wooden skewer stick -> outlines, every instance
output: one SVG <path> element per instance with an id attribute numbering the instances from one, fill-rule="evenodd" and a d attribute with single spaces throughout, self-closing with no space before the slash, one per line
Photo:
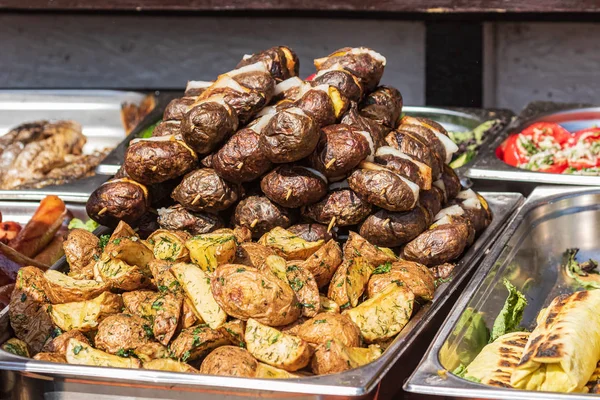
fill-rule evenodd
<path id="1" fill-rule="evenodd" d="M 285 199 L 286 201 L 289 200 L 290 196 L 291 198 L 292 193 L 292 189 L 290 189 L 292 188 L 288 189 L 287 194 Z"/>
<path id="2" fill-rule="evenodd" d="M 382 195 L 384 195 L 386 191 L 386 188 L 383 188 L 380 193 Z"/>
<path id="3" fill-rule="evenodd" d="M 259 219 L 257 218 L 255 219 L 254 219 L 250 225 L 251 228 L 254 228 L 257 224 L 259 221 Z"/>
<path id="4" fill-rule="evenodd" d="M 99 216 L 103 215 L 107 210 L 107 207 L 105 207 L 101 209 L 97 214 Z"/>
<path id="5" fill-rule="evenodd" d="M 325 166 L 326 169 L 328 169 L 335 163 L 336 159 L 337 158 L 332 158 Z"/>
<path id="6" fill-rule="evenodd" d="M 157 166 L 156 165 L 152 167 L 151 169 L 154 173 L 157 169 Z"/>
<path id="7" fill-rule="evenodd" d="M 244 165 L 244 162 L 241 162 L 235 167 L 239 170 L 241 170 Z"/>
<path id="8" fill-rule="evenodd" d="M 335 225 L 336 218 L 337 217 L 333 216 L 328 226 L 327 231 L 328 232 L 332 231 L 331 230 Z"/>
<path id="9" fill-rule="evenodd" d="M 390 218 L 388 218 L 384 220 L 383 223 L 384 226 L 388 225 L 390 222 Z"/>
<path id="10" fill-rule="evenodd" d="M 195 197 L 191 204 L 194 205 L 198 202 L 201 197 L 201 195 L 199 192 Z"/>

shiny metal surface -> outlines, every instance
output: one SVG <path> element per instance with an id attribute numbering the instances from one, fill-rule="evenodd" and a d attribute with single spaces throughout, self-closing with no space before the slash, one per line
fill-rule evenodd
<path id="1" fill-rule="evenodd" d="M 510 134 L 520 132 L 530 124 L 541 121 L 558 123 L 568 129 L 577 130 L 594 126 L 600 123 L 600 107 L 585 107 L 547 113 L 539 113 L 533 116 L 528 116 L 532 113 L 527 108 L 521 113 L 529 117 L 520 116 L 492 141 L 487 142 L 481 149 L 480 155 L 466 172 L 466 177 L 477 180 L 521 182 L 530 186 L 524 186 L 530 192 L 534 186 L 542 184 L 579 185 L 592 186 L 600 185 L 600 176 L 585 176 L 569 174 L 555 174 L 529 171 L 511 166 L 505 163 L 496 156 L 496 150 Z M 536 103 L 533 103 L 527 107 L 535 107 Z"/>
<path id="2" fill-rule="evenodd" d="M 32 217 L 39 205 L 39 201 L 29 201 L 7 200 L 0 197 L 0 211 L 2 214 L 2 221 L 13 221 L 25 225 Z M 65 201 L 66 206 L 68 211 L 70 211 L 73 217 L 85 220 L 89 219 L 85 210 L 85 205 Z"/>
<path id="3" fill-rule="evenodd" d="M 507 221 L 524 199 L 520 194 L 508 193 L 482 193 L 488 201 L 494 214 L 493 222 L 457 264 L 452 281 L 441 284 L 436 293 L 436 299 L 421 308 L 380 359 L 368 365 L 344 373 L 287 380 L 269 380 L 173 373 L 145 370 L 130 370 L 47 363 L 24 358 L 0 351 L 0 370 L 14 371 L 18 375 L 37 376 L 45 383 L 43 393 L 56 392 L 105 394 L 117 396 L 136 396 L 154 398 L 202 399 L 231 399 L 252 396 L 260 397 L 306 399 L 353 398 L 372 398 L 375 394 L 375 389 L 387 373 L 408 349 L 416 338 L 436 317 L 436 313 L 474 267 L 505 226 Z M 0 343 L 10 336 L 7 310 L 0 312 Z M 394 375 L 385 378 L 394 380 Z M 64 268 L 65 264 L 54 267 Z"/>
<path id="4" fill-rule="evenodd" d="M 524 313 L 523 326 L 534 328 L 536 315 L 558 295 L 573 292 L 573 288 L 560 267 L 562 254 L 567 248 L 580 247 L 581 257 L 600 259 L 600 243 L 597 238 L 600 231 L 600 188 L 546 186 L 536 189 L 511 221 L 505 231 L 495 243 L 455 305 L 454 310 L 448 317 L 418 367 L 404 386 L 408 392 L 459 397 L 505 399 L 586 399 L 590 396 L 578 394 L 545 393 L 508 389 L 493 388 L 459 378 L 449 372 L 457 367 L 456 349 L 460 346 L 461 356 L 467 363 L 476 356 L 476 350 L 469 348 L 469 342 L 464 341 L 465 329 L 457 330 L 455 325 L 468 307 L 484 313 L 484 319 L 489 329 L 502 307 L 507 294 L 502 282 L 505 277 L 523 291 L 529 303 Z"/>

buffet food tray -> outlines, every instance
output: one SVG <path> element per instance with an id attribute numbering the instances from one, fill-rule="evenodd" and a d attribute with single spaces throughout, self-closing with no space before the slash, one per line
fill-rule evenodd
<path id="1" fill-rule="evenodd" d="M 278 398 L 314 399 L 333 398 L 372 398 L 375 394 L 375 389 L 387 373 L 407 350 L 419 334 L 436 319 L 436 314 L 452 294 L 466 278 L 505 226 L 507 221 L 524 200 L 519 193 L 481 193 L 487 199 L 494 214 L 494 220 L 465 254 L 456 266 L 451 280 L 443 283 L 437 289 L 435 299 L 421 308 L 380 358 L 372 363 L 356 369 L 337 374 L 284 380 L 268 380 L 194 374 L 173 373 L 149 370 L 131 370 L 48 363 L 19 357 L 0 350 L 0 386 L 12 384 L 14 388 L 13 393 L 28 393 L 29 399 L 60 392 L 68 394 L 68 398 L 87 398 L 92 392 L 96 397 L 101 394 L 117 396 L 129 396 L 148 398 L 209 399 L 238 398 L 252 396 Z M 7 309 L 0 313 L 0 343 L 9 338 L 10 333 Z M 64 262 L 53 267 L 64 270 L 67 266 Z M 390 375 L 388 379 L 396 383 L 397 377 Z M 399 390 L 399 381 L 395 385 Z"/>
<path id="2" fill-rule="evenodd" d="M 532 123 L 541 121 L 558 123 L 568 130 L 573 131 L 600 124 L 600 107 L 595 107 L 583 104 L 571 104 L 544 102 L 532 102 L 526 106 L 518 116 L 497 136 L 483 145 L 476 160 L 465 172 L 465 176 L 471 179 L 476 180 L 479 188 L 493 187 L 502 190 L 518 191 L 527 195 L 537 186 L 541 184 L 566 185 L 578 185 L 591 186 L 600 185 L 600 176 L 588 176 L 569 174 L 556 174 L 530 171 L 508 165 L 496 156 L 496 150 L 510 134 L 519 132 Z"/>
<path id="3" fill-rule="evenodd" d="M 490 141 L 508 124 L 513 115 L 512 111 L 501 109 L 492 109 L 488 110 L 471 108 L 446 108 L 415 106 L 404 106 L 402 110 L 405 115 L 429 118 L 443 125 L 446 130 L 459 132 L 470 131 L 486 121 L 496 119 L 500 121 L 485 133 L 483 143 Z M 169 101 L 182 94 L 169 93 L 159 96 L 155 110 L 124 140 L 120 143 L 118 147 L 101 162 L 96 171 L 101 174 L 114 175 L 120 167 L 124 159 L 126 150 L 130 141 L 138 136 L 140 132 L 160 120 L 165 108 Z M 461 177 L 468 167 L 464 166 L 455 170 Z"/>
<path id="4" fill-rule="evenodd" d="M 107 90 L 0 90 L 0 134 L 6 133 L 11 129 L 23 123 L 39 120 L 55 121 L 60 120 L 73 120 L 80 124 L 87 141 L 83 149 L 83 153 L 91 153 L 96 150 L 102 150 L 108 147 L 117 147 L 126 136 L 121 117 L 121 103 L 132 103 L 139 104 L 145 97 L 145 93 Z M 66 195 L 61 197 L 66 200 L 85 202 L 94 189 L 109 178 L 105 176 L 80 179 L 69 184 L 54 186 L 49 186 L 39 189 L 15 190 L 0 190 L 1 198 L 15 198 L 33 200 L 38 200 L 49 194 Z"/>
<path id="5" fill-rule="evenodd" d="M 456 329 L 457 323 L 468 308 L 482 313 L 488 329 L 492 326 L 495 318 L 503 306 L 507 293 L 502 280 L 507 279 L 523 292 L 529 303 L 525 309 L 522 326 L 533 328 L 537 314 L 558 295 L 573 292 L 573 287 L 569 288 L 565 273 L 560 268 L 562 253 L 568 248 L 579 248 L 582 257 L 600 259 L 600 243 L 597 238 L 600 227 L 600 188 L 543 186 L 535 190 L 495 243 L 457 302 L 418 367 L 404 386 L 405 390 L 417 393 L 460 397 L 504 399 L 589 399 L 588 395 L 526 391 L 513 389 L 494 388 L 460 378 L 449 372 L 458 366 L 457 361 L 468 364 L 479 352 L 471 346 L 469 341 L 464 340 L 466 328 Z"/>

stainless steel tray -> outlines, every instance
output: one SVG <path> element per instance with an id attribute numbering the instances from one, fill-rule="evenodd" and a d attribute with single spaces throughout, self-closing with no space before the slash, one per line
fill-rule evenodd
<path id="1" fill-rule="evenodd" d="M 450 373 L 457 366 L 456 359 L 449 358 L 456 354 L 456 347 L 461 345 L 461 353 L 467 363 L 476 356 L 476 350 L 468 347 L 468 343 L 463 340 L 464 330 L 456 331 L 456 324 L 467 308 L 484 313 L 484 319 L 489 329 L 502 307 L 507 294 L 502 282 L 505 277 L 523 291 L 529 302 L 524 315 L 523 326 L 533 328 L 538 312 L 560 294 L 573 292 L 560 268 L 562 254 L 567 248 L 578 247 L 582 257 L 600 258 L 600 242 L 597 237 L 600 230 L 600 188 L 544 186 L 535 190 L 494 245 L 456 304 L 419 365 L 405 385 L 405 390 L 416 393 L 475 398 L 512 399 L 588 399 L 588 395 L 573 395 L 494 388 L 462 379 Z"/>
<path id="2" fill-rule="evenodd" d="M 443 125 L 446 130 L 453 131 L 470 131 L 486 121 L 493 119 L 498 119 L 499 123 L 492 127 L 484 136 L 484 143 L 490 140 L 508 124 L 513 114 L 511 111 L 502 109 L 492 109 L 488 110 L 471 108 L 446 108 L 411 106 L 404 106 L 403 111 L 406 115 L 425 117 L 436 121 Z M 165 107 L 171 99 L 181 96 L 181 93 L 169 92 L 160 97 L 154 112 L 133 132 L 101 163 L 97 169 L 97 173 L 110 175 L 114 175 L 120 167 L 124 158 L 125 152 L 130 141 L 134 138 L 138 136 L 139 132 L 152 124 L 157 122 L 161 118 Z M 461 177 L 466 168 L 466 166 L 458 168 L 457 172 Z"/>
<path id="3" fill-rule="evenodd" d="M 476 180 L 475 184 L 484 184 L 480 187 L 500 187 L 504 190 L 516 190 L 528 195 L 536 185 L 544 184 L 579 185 L 593 186 L 600 185 L 600 176 L 584 176 L 568 174 L 555 174 L 530 171 L 510 166 L 496 156 L 496 150 L 510 134 L 519 132 L 532 123 L 541 121 L 557 123 L 572 131 L 582 129 L 596 125 L 600 125 L 600 107 L 595 107 L 578 104 L 569 104 L 538 102 L 533 102 L 526 106 L 519 116 L 500 134 L 496 136 L 494 140 L 487 142 L 481 149 L 480 156 L 465 173 L 466 177 Z M 513 185 L 516 181 L 520 185 Z M 506 182 L 506 186 L 501 185 Z"/>
<path id="4" fill-rule="evenodd" d="M 135 103 L 139 104 L 146 95 L 142 93 L 106 90 L 0 90 L 0 136 L 14 127 L 25 122 L 39 120 L 45 120 L 54 121 L 64 119 L 68 119 L 76 121 L 82 125 L 84 135 L 88 138 L 83 150 L 85 154 L 109 147 L 113 148 L 119 145 L 126 136 L 121 117 L 121 105 L 125 102 Z M 90 180 L 83 179 L 71 184 L 19 191 L 0 191 L 8 196 L 16 195 L 21 198 L 36 199 L 36 193 L 70 193 L 71 197 L 84 197 L 81 201 L 85 201 L 91 192 L 109 177 L 93 181 L 90 185 L 85 184 Z"/>
<path id="5" fill-rule="evenodd" d="M 83 393 L 81 399 L 92 393 L 123 396 L 140 396 L 149 398 L 208 399 L 237 398 L 251 396 L 278 398 L 291 397 L 305 399 L 354 397 L 359 398 L 372 398 L 375 394 L 375 389 L 387 373 L 409 348 L 420 333 L 436 320 L 436 314 L 452 294 L 466 278 L 505 226 L 507 221 L 524 200 L 520 194 L 508 193 L 482 193 L 488 201 L 494 213 L 493 222 L 462 258 L 455 269 L 452 280 L 441 284 L 436 293 L 435 299 L 421 308 L 380 359 L 366 366 L 339 374 L 288 380 L 269 380 L 173 373 L 144 370 L 128 370 L 47 363 L 18 357 L 0 350 L 0 371 L 16 385 L 14 390 L 22 390 L 35 398 L 51 392 L 67 392 L 70 398 L 77 396 L 73 392 Z M 3 326 L 8 326 L 7 309 L 0 313 L 0 333 Z M 399 389 L 400 383 L 395 376 L 389 374 L 387 378 Z M 0 336 L 0 342 L 7 339 L 11 333 L 6 328 Z"/>
<path id="6" fill-rule="evenodd" d="M 12 221 L 17 222 L 24 226 L 32 217 L 39 205 L 39 201 L 23 201 L 3 199 L 0 195 L 0 211 L 2 214 L 2 221 Z M 81 204 L 65 201 L 67 209 L 71 213 L 73 217 L 81 219 L 85 222 L 88 218 L 84 204 Z"/>

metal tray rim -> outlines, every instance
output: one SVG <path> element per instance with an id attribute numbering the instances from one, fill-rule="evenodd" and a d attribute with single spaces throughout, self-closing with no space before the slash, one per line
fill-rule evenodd
<path id="1" fill-rule="evenodd" d="M 357 396 L 364 395 L 371 392 L 403 354 L 444 304 L 449 296 L 464 280 L 506 225 L 506 221 L 510 219 L 515 211 L 524 201 L 522 194 L 501 192 L 482 192 L 481 194 L 489 199 L 504 199 L 508 203 L 495 217 L 491 224 L 465 254 L 458 264 L 456 274 L 451 282 L 442 284 L 436 301 L 427 303 L 412 319 L 381 358 L 372 363 L 356 369 L 337 374 L 288 380 L 256 379 L 228 377 L 221 377 L 152 371 L 142 374 L 125 373 L 120 369 L 75 366 L 70 364 L 68 369 L 62 363 L 58 369 L 57 364 L 42 362 L 15 356 L 0 350 L 0 369 L 61 376 L 68 372 L 76 376 L 113 379 L 161 384 L 160 383 L 215 386 L 230 388 L 278 391 L 311 394 Z M 7 308 L 0 313 L 0 319 L 6 318 Z M 52 268 L 58 268 L 57 263 Z"/>
<path id="2" fill-rule="evenodd" d="M 478 269 L 460 296 L 451 312 L 443 323 L 416 369 L 404 384 L 403 389 L 410 392 L 423 394 L 496 399 L 538 399 L 561 400 L 567 397 L 576 400 L 590 399 L 588 395 L 530 391 L 492 387 L 462 379 L 445 370 L 440 361 L 438 355 L 445 341 L 451 333 L 457 322 L 477 290 L 486 278 L 506 244 L 518 228 L 526 215 L 531 211 L 541 205 L 585 194 L 600 194 L 600 187 L 593 188 L 577 186 L 541 186 L 536 188 L 526 201 L 513 216 L 507 227 L 495 242 Z M 443 379 L 435 385 L 429 383 L 432 377 L 438 376 L 443 373 Z"/>

